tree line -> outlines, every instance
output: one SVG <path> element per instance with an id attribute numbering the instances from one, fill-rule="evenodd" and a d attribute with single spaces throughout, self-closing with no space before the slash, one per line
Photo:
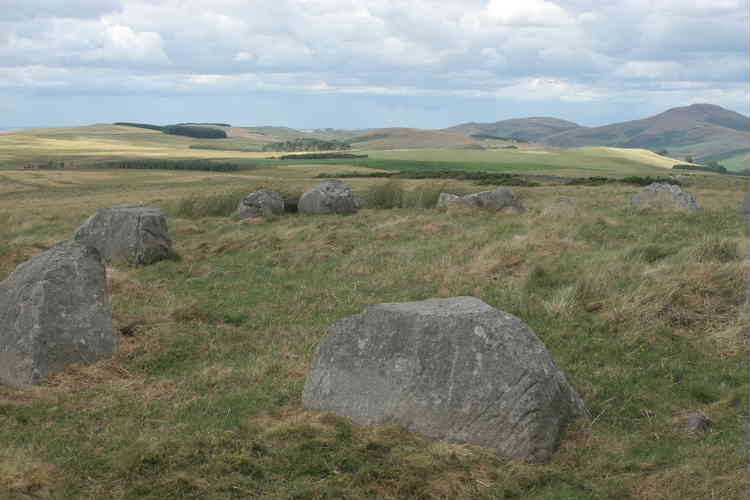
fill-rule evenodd
<path id="1" fill-rule="evenodd" d="M 227 124 L 178 124 L 162 126 L 144 123 L 126 122 L 115 122 L 114 125 L 135 127 L 140 128 L 159 131 L 167 134 L 174 135 L 185 136 L 194 138 L 209 139 L 215 139 L 228 138 L 227 133 L 223 130 L 214 128 L 206 125 L 231 126 Z"/>

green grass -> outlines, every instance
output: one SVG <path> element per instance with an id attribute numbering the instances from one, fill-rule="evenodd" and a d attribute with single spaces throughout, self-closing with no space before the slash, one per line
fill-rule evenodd
<path id="1" fill-rule="evenodd" d="M 729 153 L 713 156 L 706 159 L 706 161 L 718 161 L 723 166 L 729 170 L 736 171 L 750 169 L 750 148 L 747 148 Z"/>
<path id="2" fill-rule="evenodd" d="M 745 192 L 731 183 L 706 182 L 689 188 L 707 210 L 691 216 L 634 211 L 627 204 L 637 187 L 624 185 L 513 188 L 529 210 L 521 215 L 452 216 L 402 202 L 411 192 L 438 192 L 434 181 L 347 179 L 359 197 L 380 189 L 403 196 L 390 210 L 365 209 L 353 216 L 281 216 L 246 225 L 230 217 L 239 195 L 261 185 L 300 191 L 319 182 L 313 178 L 268 177 L 274 168 L 236 174 L 133 171 L 34 172 L 34 177 L 4 174 L 32 189 L 0 198 L 0 280 L 6 277 L 17 263 L 70 234 L 78 223 L 100 206 L 139 201 L 166 209 L 176 252 L 182 257 L 143 268 L 110 267 L 108 279 L 116 329 L 123 332 L 115 359 L 87 367 L 73 367 L 32 392 L 0 388 L 0 498 L 95 499 L 325 499 L 599 499 L 636 500 L 743 498 L 748 387 L 744 333 L 750 320 L 745 303 L 746 221 L 735 212 Z M 336 416 L 306 411 L 301 406 L 301 390 L 317 346 L 331 323 L 375 303 L 469 294 L 520 317 L 537 332 L 595 417 L 572 426 L 550 464 L 506 463 L 482 448 L 433 442 L 394 426 L 360 427 Z M 703 410 L 715 424 L 704 436 L 689 436 L 683 429 L 683 414 Z M 477 188 L 453 180 L 449 190 Z"/>
<path id="3" fill-rule="evenodd" d="M 574 171 L 579 175 L 613 174 L 618 175 L 658 175 L 664 173 L 663 169 L 632 160 L 611 155 L 601 151 L 561 150 L 553 149 L 528 152 L 513 150 L 496 150 L 484 151 L 462 150 L 415 150 L 393 151 L 364 151 L 374 160 L 396 160 L 418 162 L 424 162 L 436 169 L 441 164 L 457 164 L 470 165 L 471 170 L 487 170 L 522 172 L 540 171 L 567 175 L 566 171 Z"/>

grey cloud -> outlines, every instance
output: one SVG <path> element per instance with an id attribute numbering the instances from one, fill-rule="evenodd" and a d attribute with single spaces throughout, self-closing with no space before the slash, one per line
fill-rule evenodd
<path id="1" fill-rule="evenodd" d="M 16 85 L 96 90 L 218 93 L 247 91 L 336 92 L 418 95 L 490 95 L 514 92 L 563 98 L 602 100 L 613 93 L 657 91 L 656 81 L 669 90 L 681 89 L 680 83 L 704 82 L 712 88 L 736 92 L 736 83 L 746 76 L 747 13 L 740 8 L 677 9 L 681 0 L 650 1 L 536 0 L 514 3 L 516 10 L 501 18 L 489 16 L 485 0 L 327 0 L 299 1 L 185 0 L 180 2 L 132 0 L 91 2 L 85 1 L 29 1 L 0 20 L 0 85 L 8 88 Z M 544 6 L 544 19 L 532 10 Z"/>
<path id="2" fill-rule="evenodd" d="M 2 0 L 0 7 L 0 22 L 17 21 L 28 19 L 38 19 L 60 17 L 88 19 L 95 18 L 119 10 L 124 0 Z"/>

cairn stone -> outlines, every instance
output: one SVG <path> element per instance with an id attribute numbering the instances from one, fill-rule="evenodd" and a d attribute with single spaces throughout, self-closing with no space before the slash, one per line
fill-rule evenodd
<path id="1" fill-rule="evenodd" d="M 282 215 L 285 210 L 285 205 L 284 200 L 280 194 L 275 191 L 266 188 L 262 188 L 249 194 L 240 201 L 238 208 L 238 216 L 243 219 L 277 215 Z"/>
<path id="2" fill-rule="evenodd" d="M 52 248 L 42 254 L 19 265 L 6 281 L 0 282 L 0 383 L 16 387 L 26 387 L 40 383 L 49 375 L 60 371 L 70 364 L 87 364 L 111 357 L 115 347 L 111 309 L 106 292 L 105 268 L 98 250 L 73 242 L 66 242 Z"/>
<path id="3" fill-rule="evenodd" d="M 305 192 L 301 197 L 298 204 L 298 210 L 301 213 L 314 214 L 351 214 L 356 213 L 359 208 L 359 204 L 353 195 L 351 190 L 340 180 L 328 180 L 321 183 L 317 186 Z"/>
<path id="4" fill-rule="evenodd" d="M 116 205 L 110 208 L 98 209 L 95 215 L 88 218 L 76 231 L 74 238 L 85 245 L 95 247 L 106 261 L 123 261 L 137 265 L 148 265 L 169 257 L 171 246 L 166 220 L 160 209 L 136 205 Z"/>
<path id="5" fill-rule="evenodd" d="M 432 438 L 493 448 L 502 457 L 536 462 L 548 460 L 557 446 L 563 427 L 573 418 L 589 415 L 582 400 L 556 367 L 548 351 L 533 331 L 518 318 L 490 306 L 473 296 L 405 303 L 387 303 L 370 306 L 361 314 L 342 319 L 330 327 L 328 336 L 319 347 L 316 360 L 307 378 L 303 394 L 303 404 L 310 409 L 330 411 L 364 425 L 394 423 Z"/>
<path id="6" fill-rule="evenodd" d="M 652 183 L 641 190 L 632 197 L 631 204 L 641 208 L 646 208 L 664 211 L 674 211 L 693 212 L 703 209 L 691 194 L 684 191 L 677 185 L 665 183 Z"/>
<path id="7" fill-rule="evenodd" d="M 446 193 L 440 194 L 436 208 L 441 209 L 452 209 L 474 211 L 480 210 L 485 211 L 495 211 L 510 210 L 516 213 L 520 213 L 526 211 L 521 202 L 514 195 L 511 189 L 504 187 L 499 187 L 493 190 L 484 191 L 463 196 L 459 196 Z"/>

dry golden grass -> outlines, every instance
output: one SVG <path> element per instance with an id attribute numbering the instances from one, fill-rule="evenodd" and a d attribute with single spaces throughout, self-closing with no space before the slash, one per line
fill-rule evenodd
<path id="1" fill-rule="evenodd" d="M 615 157 L 629 159 L 641 163 L 667 169 L 671 169 L 676 164 L 686 164 L 686 162 L 672 158 L 666 157 L 649 150 L 636 148 L 626 148 L 606 147 L 603 146 L 599 147 L 592 147 L 578 148 L 575 150 L 587 153 L 609 157 Z"/>
<path id="2" fill-rule="evenodd" d="M 124 126 L 100 125 L 92 126 L 26 130 L 0 134 L 0 159 L 18 166 L 28 163 L 55 161 L 90 162 L 95 159 L 101 160 L 145 158 L 245 159 L 264 158 L 275 153 L 207 150 L 203 149 L 190 149 L 191 145 L 205 143 L 205 140 L 169 135 L 156 131 Z"/>
<path id="3" fill-rule="evenodd" d="M 5 500 L 40 499 L 53 499 L 52 490 L 56 472 L 55 467 L 41 460 L 29 448 L 21 448 L 11 447 L 0 450 L 0 497 Z"/>

